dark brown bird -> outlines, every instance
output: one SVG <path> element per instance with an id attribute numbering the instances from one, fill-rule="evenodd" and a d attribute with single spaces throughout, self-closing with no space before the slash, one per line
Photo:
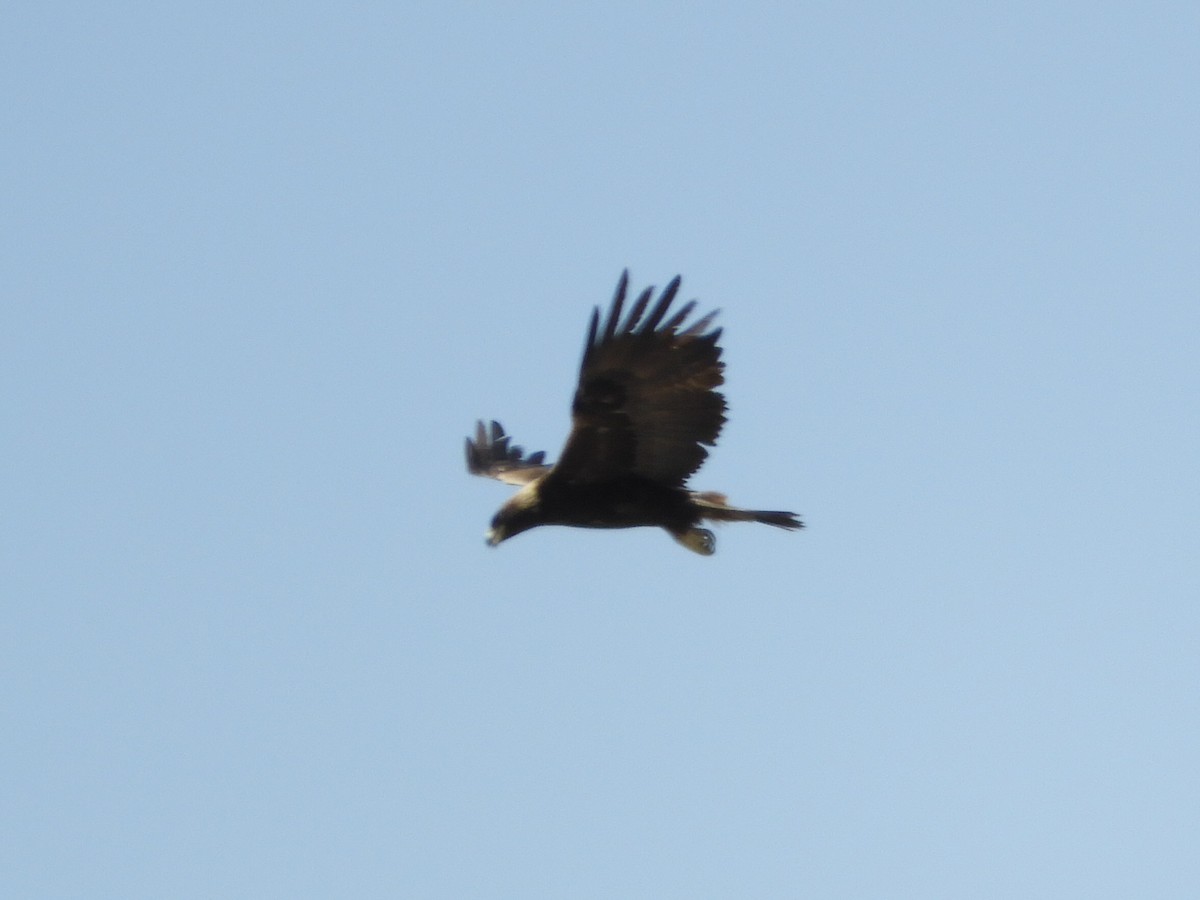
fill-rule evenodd
<path id="1" fill-rule="evenodd" d="M 543 451 L 526 456 L 494 420 L 489 428 L 479 421 L 474 439 L 466 439 L 467 470 L 522 487 L 495 514 L 486 538 L 491 546 L 540 524 L 596 528 L 661 527 L 691 551 L 710 556 L 715 550 L 715 535 L 699 525 L 703 521 L 755 521 L 791 530 L 804 527 L 794 513 L 741 509 L 728 505 L 723 494 L 688 490 L 686 480 L 701 466 L 725 422 L 726 400 L 716 389 L 723 381 L 719 328 L 708 331 L 716 311 L 685 325 L 696 304 L 692 300 L 666 318 L 682 279 L 674 277 L 651 308 L 653 287 L 641 292 L 622 321 L 629 273 L 622 273 L 608 316 L 601 325 L 599 308 L 593 310 L 572 409 L 573 427 L 557 464 L 545 464 Z"/>

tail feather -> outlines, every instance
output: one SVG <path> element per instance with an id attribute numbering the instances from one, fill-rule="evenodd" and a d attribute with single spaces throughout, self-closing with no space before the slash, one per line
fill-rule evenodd
<path id="1" fill-rule="evenodd" d="M 715 521 L 749 521 L 758 522 L 789 530 L 796 530 L 804 527 L 803 523 L 795 513 L 783 511 L 753 510 L 739 508 L 728 505 L 725 495 L 715 492 L 694 492 L 692 497 L 703 519 Z"/>

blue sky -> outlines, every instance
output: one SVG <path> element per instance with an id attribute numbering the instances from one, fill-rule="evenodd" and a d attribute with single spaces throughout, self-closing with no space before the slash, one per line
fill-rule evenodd
<path id="1" fill-rule="evenodd" d="M 1194 3 L 653 4 L 10 4 L 0 36 L 3 102 L 2 517 L 0 870 L 11 897 L 1183 897 L 1200 884 L 1200 567 L 1194 545 L 1200 466 L 1200 166 L 1200 16 Z M 559 450 L 587 319 L 628 265 L 637 287 L 684 275 L 683 293 L 723 312 L 731 421 L 695 484 L 746 505 L 798 510 L 809 530 L 725 527 L 714 558 L 695 557 L 658 532 L 539 529 L 489 551 L 481 533 L 509 489 L 465 474 L 461 441 L 477 417 L 499 418 L 527 449 Z"/>

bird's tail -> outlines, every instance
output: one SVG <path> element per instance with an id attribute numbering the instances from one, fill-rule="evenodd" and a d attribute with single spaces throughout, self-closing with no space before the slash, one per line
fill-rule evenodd
<path id="1" fill-rule="evenodd" d="M 803 523 L 795 513 L 780 511 L 750 510 L 729 506 L 725 495 L 715 492 L 693 492 L 692 499 L 698 508 L 703 519 L 715 521 L 749 521 L 758 522 L 790 530 L 804 528 Z"/>

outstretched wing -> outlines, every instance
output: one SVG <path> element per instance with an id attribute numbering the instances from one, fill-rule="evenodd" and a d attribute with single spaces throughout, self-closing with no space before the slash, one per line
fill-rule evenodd
<path id="1" fill-rule="evenodd" d="M 679 289 L 680 277 L 673 278 L 647 314 L 654 289 L 648 288 L 638 296 L 623 321 L 621 317 L 628 284 L 628 270 L 622 274 L 607 318 L 601 325 L 599 308 L 592 315 L 573 406 L 573 428 L 553 476 L 575 482 L 587 482 L 634 474 L 671 486 L 680 486 L 702 464 L 724 425 L 725 398 L 714 389 L 723 383 L 719 328 L 706 332 L 717 312 L 709 313 L 688 326 L 684 323 L 695 307 L 695 301 L 688 302 L 667 319 L 668 310 Z"/>
<path id="2" fill-rule="evenodd" d="M 551 467 L 543 463 L 545 454 L 541 451 L 525 456 L 522 448 L 511 444 L 501 425 L 495 421 L 490 422 L 490 432 L 483 422 L 478 421 L 474 440 L 467 438 L 466 445 L 467 466 L 470 473 L 493 478 L 513 485 L 523 485 L 540 477 L 549 471 Z"/>

